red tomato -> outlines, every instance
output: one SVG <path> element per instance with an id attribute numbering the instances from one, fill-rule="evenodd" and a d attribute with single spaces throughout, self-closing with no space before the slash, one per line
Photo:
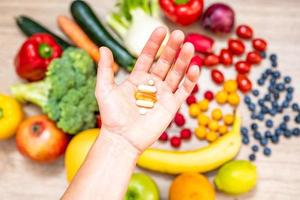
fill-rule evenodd
<path id="1" fill-rule="evenodd" d="M 167 141 L 168 140 L 168 136 L 167 132 L 163 132 L 159 138 L 160 141 Z"/>
<path id="2" fill-rule="evenodd" d="M 211 54 L 209 55 L 207 55 L 204 59 L 204 65 L 208 67 L 217 65 L 218 63 L 219 65 L 219 57 L 217 55 Z"/>
<path id="3" fill-rule="evenodd" d="M 252 42 L 252 44 L 253 48 L 257 50 L 258 51 L 265 51 L 267 47 L 267 42 L 265 40 L 258 38 L 259 39 L 254 39 Z"/>
<path id="4" fill-rule="evenodd" d="M 197 101 L 196 97 L 194 95 L 190 95 L 186 100 L 187 105 L 190 105 L 196 103 Z"/>
<path id="5" fill-rule="evenodd" d="M 244 39 L 251 39 L 253 35 L 253 31 L 249 26 L 245 25 L 241 25 L 237 27 L 236 32 L 237 36 Z"/>
<path id="6" fill-rule="evenodd" d="M 227 66 L 231 65 L 233 61 L 233 57 L 231 53 L 228 49 L 222 49 L 219 56 L 220 62 L 221 63 L 226 66 Z"/>
<path id="7" fill-rule="evenodd" d="M 247 55 L 247 59 L 246 57 L 247 62 L 248 62 L 252 64 L 258 64 L 260 63 L 262 59 L 259 53 L 255 51 L 251 52 L 250 51 Z"/>
<path id="8" fill-rule="evenodd" d="M 184 125 L 186 121 L 184 117 L 181 113 L 176 113 L 174 119 L 175 124 L 179 127 L 183 126 Z"/>
<path id="9" fill-rule="evenodd" d="M 179 137 L 175 136 L 173 136 L 170 140 L 171 146 L 175 148 L 179 148 L 181 144 L 181 139 Z"/>
<path id="10" fill-rule="evenodd" d="M 211 77 L 213 81 L 217 84 L 222 84 L 224 81 L 224 77 L 223 73 L 218 70 L 215 69 L 211 71 Z"/>
<path id="11" fill-rule="evenodd" d="M 191 130 L 186 128 L 187 129 L 182 129 L 180 132 L 180 138 L 183 139 L 190 139 L 192 135 L 192 134 Z"/>
<path id="12" fill-rule="evenodd" d="M 204 94 L 204 98 L 210 101 L 212 101 L 214 97 L 214 95 L 212 91 L 206 91 Z"/>
<path id="13" fill-rule="evenodd" d="M 229 39 L 228 43 L 228 47 L 232 54 L 237 55 L 241 55 L 243 54 L 245 50 L 245 46 L 241 40 L 237 39 Z"/>
<path id="14" fill-rule="evenodd" d="M 193 57 L 190 62 L 189 66 L 196 65 L 200 67 L 202 66 L 203 62 L 203 58 L 201 56 L 197 55 Z"/>
<path id="15" fill-rule="evenodd" d="M 240 61 L 236 63 L 235 66 L 236 71 L 240 74 L 246 74 L 250 71 L 251 67 L 251 66 L 248 62 L 244 61 Z"/>
<path id="16" fill-rule="evenodd" d="M 246 93 L 252 89 L 252 84 L 248 77 L 245 75 L 238 74 L 237 79 L 238 86 L 239 90 L 245 93 Z"/>
<path id="17" fill-rule="evenodd" d="M 196 84 L 193 89 L 192 92 L 192 94 L 194 94 L 198 92 L 199 91 L 199 87 L 198 84 Z"/>

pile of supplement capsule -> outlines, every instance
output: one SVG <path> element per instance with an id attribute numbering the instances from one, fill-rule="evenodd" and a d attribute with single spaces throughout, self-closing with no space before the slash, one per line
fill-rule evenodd
<path id="1" fill-rule="evenodd" d="M 244 101 L 251 114 L 250 128 L 244 127 L 241 128 L 241 133 L 243 137 L 242 142 L 247 146 L 250 142 L 250 134 L 257 144 L 251 145 L 252 152 L 249 156 L 250 161 L 254 161 L 256 158 L 256 153 L 261 150 L 265 156 L 270 156 L 272 152 L 269 146 L 270 142 L 275 144 L 279 142 L 281 138 L 287 138 L 300 136 L 300 129 L 297 127 L 292 127 L 289 124 L 293 115 L 293 111 L 295 116 L 293 119 L 296 124 L 300 124 L 300 111 L 299 104 L 293 102 L 294 89 L 291 85 L 291 76 L 282 76 L 281 72 L 277 69 L 278 63 L 276 54 L 271 54 L 269 57 L 271 63 L 271 67 L 266 69 L 261 75 L 257 82 L 261 89 L 266 89 L 264 93 L 256 89 L 252 90 L 251 94 L 245 96 Z M 275 117 L 281 117 L 282 121 L 277 124 L 274 123 L 273 118 Z M 261 57 L 266 57 L 264 52 Z"/>

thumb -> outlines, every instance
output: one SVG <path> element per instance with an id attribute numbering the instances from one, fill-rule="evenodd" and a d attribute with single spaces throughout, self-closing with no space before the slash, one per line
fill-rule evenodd
<path id="1" fill-rule="evenodd" d="M 112 53 L 109 49 L 105 47 L 101 47 L 100 50 L 100 59 L 98 64 L 97 79 L 96 90 L 96 96 L 100 95 L 98 94 L 97 93 L 99 93 L 103 94 L 108 92 L 113 88 L 115 84 L 114 80 L 113 65 L 114 61 Z"/>

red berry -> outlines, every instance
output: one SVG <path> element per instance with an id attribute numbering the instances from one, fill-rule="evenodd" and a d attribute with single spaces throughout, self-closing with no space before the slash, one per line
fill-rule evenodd
<path id="1" fill-rule="evenodd" d="M 253 52 L 249 52 L 247 55 L 247 59 L 246 57 L 247 62 L 251 63 L 252 64 L 259 64 L 261 62 L 262 58 L 258 52 L 254 51 Z"/>
<path id="2" fill-rule="evenodd" d="M 209 55 L 207 55 L 204 59 L 204 65 L 208 67 L 214 66 L 218 64 L 219 64 L 219 57 L 217 55 L 211 54 Z"/>
<path id="3" fill-rule="evenodd" d="M 198 84 L 196 84 L 193 89 L 192 92 L 192 94 L 194 94 L 198 92 L 199 91 L 199 87 Z"/>
<path id="4" fill-rule="evenodd" d="M 240 74 L 246 74 L 250 71 L 251 67 L 251 66 L 248 62 L 244 61 L 240 61 L 236 63 L 235 66 L 236 71 Z"/>
<path id="5" fill-rule="evenodd" d="M 253 31 L 249 26 L 245 25 L 242 25 L 238 26 L 236 30 L 236 35 L 237 33 L 238 37 L 245 39 L 251 39 L 253 36 Z"/>
<path id="6" fill-rule="evenodd" d="M 168 136 L 167 132 L 163 132 L 159 138 L 160 141 L 167 141 L 168 140 Z"/>
<path id="7" fill-rule="evenodd" d="M 237 39 L 229 39 L 228 43 L 228 47 L 232 54 L 237 55 L 241 55 L 243 54 L 245 50 L 245 46 L 241 40 Z"/>
<path id="8" fill-rule="evenodd" d="M 197 100 L 195 96 L 194 95 L 190 95 L 186 100 L 186 102 L 189 106 L 190 105 L 197 102 Z"/>
<path id="9" fill-rule="evenodd" d="M 197 55 L 193 57 L 190 62 L 189 66 L 196 65 L 200 67 L 202 66 L 203 62 L 203 58 L 201 56 Z"/>
<path id="10" fill-rule="evenodd" d="M 267 42 L 265 40 L 258 38 L 259 39 L 254 39 L 252 42 L 252 44 L 253 48 L 257 50 L 258 51 L 265 51 L 267 47 Z"/>
<path id="11" fill-rule="evenodd" d="M 224 77 L 223 73 L 218 70 L 215 69 L 211 71 L 211 77 L 213 81 L 217 84 L 222 84 L 224 81 Z"/>
<path id="12" fill-rule="evenodd" d="M 231 53 L 228 49 L 222 49 L 219 56 L 220 62 L 221 63 L 226 66 L 227 66 L 231 65 L 233 61 L 233 57 Z"/>
<path id="13" fill-rule="evenodd" d="M 206 91 L 204 94 L 204 98 L 210 101 L 212 101 L 214 97 L 214 95 L 212 91 Z"/>
<path id="14" fill-rule="evenodd" d="M 97 115 L 96 120 L 98 129 L 99 128 L 101 128 L 102 124 L 101 118 L 100 115 Z"/>
<path id="15" fill-rule="evenodd" d="M 180 138 L 183 139 L 190 139 L 192 135 L 192 133 L 190 129 L 182 129 L 180 132 Z"/>
<path id="16" fill-rule="evenodd" d="M 245 75 L 238 74 L 237 79 L 238 86 L 239 90 L 245 93 L 246 93 L 252 89 L 252 84 L 248 77 Z"/>
<path id="17" fill-rule="evenodd" d="M 179 137 L 175 136 L 173 136 L 170 140 L 171 146 L 175 148 L 179 148 L 181 144 L 181 139 Z"/>
<path id="18" fill-rule="evenodd" d="M 180 127 L 184 125 L 185 124 L 185 120 L 184 116 L 180 113 L 176 113 L 174 120 L 175 124 Z"/>
<path id="19" fill-rule="evenodd" d="M 189 42 L 193 44 L 196 52 L 202 53 L 207 54 L 205 53 L 210 53 L 212 51 L 213 43 L 214 45 L 214 40 L 212 38 L 196 33 L 192 33 L 187 35 L 184 42 Z"/>

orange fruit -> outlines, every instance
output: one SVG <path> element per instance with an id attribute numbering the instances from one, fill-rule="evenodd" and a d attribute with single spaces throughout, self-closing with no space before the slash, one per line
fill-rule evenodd
<path id="1" fill-rule="evenodd" d="M 183 173 L 175 178 L 175 179 L 172 183 L 169 192 L 169 200 L 215 200 L 215 192 L 213 186 L 208 180 L 206 177 L 200 174 L 196 173 Z"/>

